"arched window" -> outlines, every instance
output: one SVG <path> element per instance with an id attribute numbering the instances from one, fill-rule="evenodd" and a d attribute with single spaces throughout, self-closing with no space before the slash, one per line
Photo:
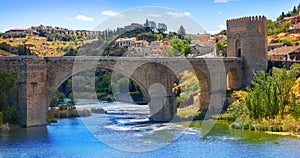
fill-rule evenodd
<path id="1" fill-rule="evenodd" d="M 236 43 L 236 50 L 235 48 L 236 52 L 236 57 L 241 57 L 242 54 L 241 49 L 241 44 L 240 40 L 237 40 Z"/>

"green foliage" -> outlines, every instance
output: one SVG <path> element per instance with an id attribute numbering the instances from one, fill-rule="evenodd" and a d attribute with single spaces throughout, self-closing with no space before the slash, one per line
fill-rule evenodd
<path id="1" fill-rule="evenodd" d="M 188 106 L 193 103 L 189 101 L 193 100 L 193 96 L 197 95 L 199 93 L 201 85 L 196 75 L 192 72 L 182 72 L 184 73 L 180 75 L 181 79 L 180 83 L 176 89 L 174 89 L 174 92 L 177 97 L 176 98 L 177 105 L 179 105 L 179 107 L 183 107 Z M 181 104 L 182 103 L 184 104 Z"/>
<path id="2" fill-rule="evenodd" d="M 271 21 L 273 20 L 269 19 L 267 21 L 268 35 L 276 35 L 280 33 L 281 32 L 280 27 L 279 29 L 276 25 L 276 21 Z"/>
<path id="3" fill-rule="evenodd" d="M 9 72 L 5 70 L 0 70 L 0 110 L 4 108 L 3 107 L 4 105 L 8 105 L 9 101 L 9 94 L 16 91 L 17 90 L 17 86 L 16 84 L 18 75 L 18 71 L 14 70 L 16 71 Z"/>
<path id="4" fill-rule="evenodd" d="M 232 117 L 234 120 L 238 118 L 239 117 L 248 117 L 249 113 L 249 109 L 248 108 L 245 104 L 244 101 L 240 100 L 236 102 L 235 102 L 228 107 L 228 113 L 232 115 Z"/>
<path id="5" fill-rule="evenodd" d="M 282 32 L 287 32 L 290 26 L 291 26 L 291 22 L 285 22 L 281 24 L 280 28 Z"/>
<path id="6" fill-rule="evenodd" d="M 10 52 L 11 50 L 11 46 L 5 42 L 4 42 L 0 44 L 0 49 L 5 51 Z"/>
<path id="7" fill-rule="evenodd" d="M 19 114 L 16 108 L 8 105 L 11 102 L 10 97 L 15 95 L 12 94 L 15 94 L 17 89 L 16 80 L 17 82 L 18 71 L 14 70 L 16 71 L 9 72 L 4 70 L 0 70 L 0 112 L 2 112 L 2 115 L 3 123 L 8 123 L 17 124 L 19 120 Z"/>
<path id="8" fill-rule="evenodd" d="M 70 43 L 62 49 L 66 52 L 75 51 L 77 48 L 74 43 Z"/>
<path id="9" fill-rule="evenodd" d="M 227 35 L 227 30 L 222 30 L 221 32 L 220 30 L 220 35 Z"/>
<path id="10" fill-rule="evenodd" d="M 18 111 L 15 107 L 11 106 L 4 106 L 3 110 L 2 108 L 3 117 L 3 121 L 4 123 L 17 124 L 19 123 L 19 115 Z"/>
<path id="11" fill-rule="evenodd" d="M 285 16 L 286 16 L 284 12 L 282 12 L 282 13 L 277 19 L 277 21 L 283 20 Z"/>
<path id="12" fill-rule="evenodd" d="M 137 36 L 137 40 L 146 40 L 148 43 L 149 41 L 149 43 L 162 38 L 162 35 L 160 34 L 156 34 L 155 32 L 155 34 L 151 32 L 147 32 L 147 33 L 138 34 Z"/>
<path id="13" fill-rule="evenodd" d="M 167 30 L 167 25 L 164 23 L 158 23 L 157 29 L 159 33 L 165 33 Z"/>
<path id="14" fill-rule="evenodd" d="M 179 37 L 181 39 L 183 39 L 186 34 L 186 32 L 185 28 L 181 25 L 178 31 Z"/>
<path id="15" fill-rule="evenodd" d="M 192 49 L 190 45 L 188 40 L 182 40 L 177 39 L 173 40 L 173 41 L 171 45 L 171 47 L 175 49 L 179 52 L 181 52 L 184 56 L 188 56 L 187 55 L 192 53 Z"/>
<path id="16" fill-rule="evenodd" d="M 292 70 L 296 71 L 297 75 L 298 74 L 300 73 L 300 63 L 293 63 L 290 68 L 290 70 Z"/>
<path id="17" fill-rule="evenodd" d="M 282 41 L 283 45 L 288 46 L 292 46 L 292 41 L 288 39 L 283 39 L 283 43 Z"/>
<path id="18" fill-rule="evenodd" d="M 296 72 L 292 70 L 273 68 L 272 70 L 272 74 L 266 73 L 263 71 L 259 71 L 255 73 L 254 78 L 252 82 L 252 88 L 248 87 L 247 90 L 249 92 L 245 99 L 246 100 L 246 104 L 249 110 L 250 118 L 256 119 L 260 119 L 264 118 L 268 119 L 272 119 L 279 114 L 283 117 L 284 112 L 286 107 L 292 103 L 291 96 L 293 95 L 292 88 L 296 80 Z"/>
<path id="19" fill-rule="evenodd" d="M 1 34 L 2 38 L 6 39 L 7 38 L 25 38 L 27 34 L 23 32 L 9 32 L 7 33 L 3 33 L 2 36 Z"/>
<path id="20" fill-rule="evenodd" d="M 62 100 L 66 97 L 65 96 L 62 92 L 57 91 L 55 95 L 52 99 L 50 103 L 50 107 L 56 107 L 64 101 Z"/>
<path id="21" fill-rule="evenodd" d="M 19 45 L 17 48 L 18 55 L 32 55 L 30 48 L 25 46 L 26 45 Z"/>
<path id="22" fill-rule="evenodd" d="M 294 118 L 300 118 L 300 103 L 297 103 L 296 100 L 296 95 L 294 94 L 292 94 L 292 100 L 290 105 L 290 109 L 289 110 Z"/>
<path id="23" fill-rule="evenodd" d="M 216 43 L 217 50 L 219 51 L 219 54 L 224 54 L 224 50 L 223 49 L 226 44 L 227 46 L 227 39 L 225 39 L 221 41 Z"/>

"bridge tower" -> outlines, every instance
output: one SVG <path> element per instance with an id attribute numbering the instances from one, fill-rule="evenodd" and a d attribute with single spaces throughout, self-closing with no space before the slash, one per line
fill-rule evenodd
<path id="1" fill-rule="evenodd" d="M 266 17 L 262 16 L 253 16 L 249 17 L 234 19 L 227 20 L 227 57 L 236 57 L 244 59 L 244 64 L 242 68 L 244 73 L 243 75 L 242 84 L 241 82 L 242 87 L 249 85 L 253 76 L 253 71 L 262 70 L 266 70 L 268 61 L 267 58 L 267 22 Z"/>

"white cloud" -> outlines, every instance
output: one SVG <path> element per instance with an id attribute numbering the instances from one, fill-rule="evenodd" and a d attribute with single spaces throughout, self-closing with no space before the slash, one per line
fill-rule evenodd
<path id="1" fill-rule="evenodd" d="M 185 16 L 189 16 L 192 14 L 189 12 L 183 12 L 185 13 L 177 12 L 169 11 L 165 13 L 167 14 L 174 17 L 175 18 L 180 18 Z"/>
<path id="2" fill-rule="evenodd" d="M 78 15 L 75 17 L 77 20 L 84 21 L 95 21 L 95 19 L 91 17 L 88 17 L 84 15 Z"/>
<path id="3" fill-rule="evenodd" d="M 150 17 L 162 17 L 162 15 L 158 14 L 148 14 L 145 16 Z"/>
<path id="4" fill-rule="evenodd" d="M 191 16 L 191 13 L 189 12 L 184 12 L 184 15 L 187 16 Z"/>
<path id="5" fill-rule="evenodd" d="M 217 14 L 222 15 L 220 14 L 224 14 L 220 11 L 217 11 Z"/>
<path id="6" fill-rule="evenodd" d="M 221 31 L 222 30 L 226 29 L 226 25 L 224 24 L 219 24 L 218 27 Z"/>
<path id="7" fill-rule="evenodd" d="M 216 34 L 220 33 L 220 31 L 225 30 L 226 30 L 226 25 L 222 24 L 220 24 L 217 26 L 218 30 L 211 31 L 207 31 L 208 33 L 213 35 Z"/>
<path id="8" fill-rule="evenodd" d="M 123 15 L 121 13 L 108 10 L 100 12 L 104 15 L 109 16 L 119 17 L 123 17 Z"/>
<path id="9" fill-rule="evenodd" d="M 231 0 L 214 0 L 214 3 L 227 3 Z"/>

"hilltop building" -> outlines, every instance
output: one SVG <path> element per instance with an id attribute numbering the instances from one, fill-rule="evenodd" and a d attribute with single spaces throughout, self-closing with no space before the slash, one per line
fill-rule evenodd
<path id="1" fill-rule="evenodd" d="M 120 38 L 115 41 L 115 47 L 118 48 L 122 46 L 126 48 L 127 48 L 135 44 L 136 40 L 136 37 L 132 37 L 134 38 Z"/>
<path id="2" fill-rule="evenodd" d="M 151 42 L 149 46 L 147 47 L 146 48 L 144 54 L 145 57 L 165 57 L 166 55 L 166 50 L 170 47 L 171 43 L 172 42 L 168 39 L 162 39 L 164 40 L 156 41 Z"/>
<path id="3" fill-rule="evenodd" d="M 150 43 L 145 40 L 137 40 L 136 37 L 132 37 L 134 38 L 120 38 L 115 41 L 115 48 L 120 48 L 118 47 L 122 46 L 128 50 L 130 52 L 134 54 L 141 54 L 142 56 L 149 57 L 161 57 L 165 56 L 166 50 L 170 47 L 171 43 L 172 42 L 168 39 L 164 39 L 159 41 L 154 41 Z"/>
<path id="4" fill-rule="evenodd" d="M 287 46 L 283 47 L 277 48 L 268 52 L 268 59 L 271 60 L 284 60 L 293 61 L 300 60 L 300 46 Z"/>
<path id="5" fill-rule="evenodd" d="M 131 25 L 128 25 L 124 27 L 126 31 L 131 31 L 137 29 L 144 28 L 144 26 L 140 24 L 136 23 L 132 23 Z"/>
<path id="6" fill-rule="evenodd" d="M 15 32 L 20 33 L 24 32 L 22 33 L 26 33 L 32 35 L 35 31 L 33 29 L 27 28 L 14 28 L 12 29 L 11 29 L 5 32 L 6 33 Z"/>

